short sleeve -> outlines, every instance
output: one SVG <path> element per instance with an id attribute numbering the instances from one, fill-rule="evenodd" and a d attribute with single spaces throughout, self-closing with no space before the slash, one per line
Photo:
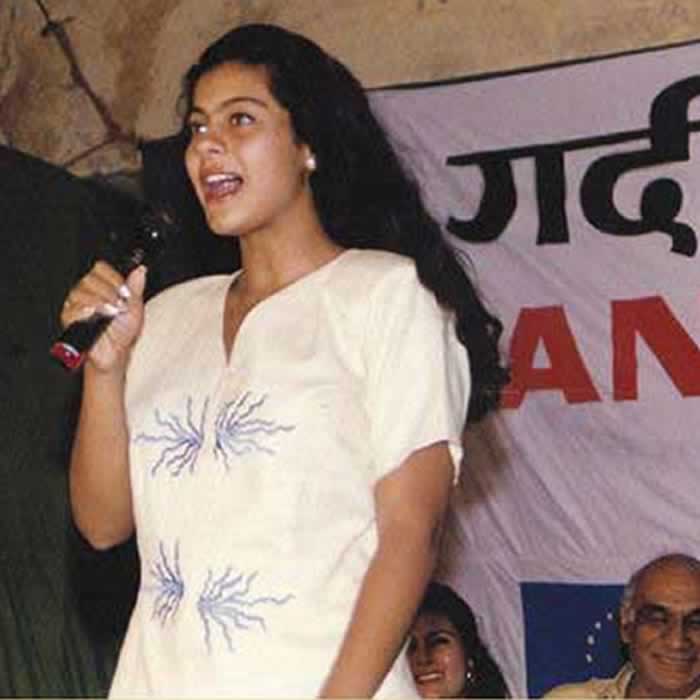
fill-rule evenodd
<path id="1" fill-rule="evenodd" d="M 364 348 L 368 370 L 366 400 L 370 422 L 371 444 L 377 480 L 399 466 L 412 452 L 440 441 L 447 441 L 455 468 L 455 482 L 459 473 L 462 456 L 462 435 L 466 419 L 470 388 L 469 364 L 466 349 L 457 340 L 453 315 L 440 307 L 432 293 L 419 282 L 413 262 L 406 261 L 383 277 L 373 291 Z"/>

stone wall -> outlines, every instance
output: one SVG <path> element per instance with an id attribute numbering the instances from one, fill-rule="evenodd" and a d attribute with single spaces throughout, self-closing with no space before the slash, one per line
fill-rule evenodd
<path id="1" fill-rule="evenodd" d="M 303 32 L 345 61 L 367 87 L 458 77 L 683 41 L 700 37 L 700 3 L 696 0 L 0 0 L 0 141 L 81 174 L 108 174 L 139 169 L 137 139 L 169 135 L 178 124 L 175 107 L 181 74 L 206 44 L 235 24 L 252 21 L 269 21 Z"/>

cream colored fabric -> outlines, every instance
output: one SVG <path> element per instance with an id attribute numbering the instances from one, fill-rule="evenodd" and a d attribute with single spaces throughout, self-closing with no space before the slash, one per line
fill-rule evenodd
<path id="1" fill-rule="evenodd" d="M 614 677 L 605 679 L 593 678 L 586 682 L 561 685 L 554 688 L 545 694 L 545 698 L 625 698 L 628 686 L 635 671 L 629 663 L 624 665 Z M 698 689 L 688 698 L 700 698 L 700 689 Z"/>
<path id="2" fill-rule="evenodd" d="M 333 661 L 365 571 L 376 546 L 372 485 L 417 448 L 447 439 L 456 465 L 461 459 L 461 434 L 470 387 L 465 349 L 457 342 L 451 320 L 418 282 L 412 261 L 389 253 L 351 250 L 257 305 L 244 320 L 227 363 L 222 342 L 222 312 L 231 277 L 216 276 L 193 281 L 168 290 L 148 304 L 146 327 L 130 363 L 127 394 L 132 485 L 139 551 L 142 559 L 142 584 L 111 691 L 112 696 L 314 697 Z M 404 657 L 392 669 L 381 691 L 395 697 L 416 696 Z"/>
<path id="3" fill-rule="evenodd" d="M 543 696 L 547 698 L 624 698 L 627 688 L 632 676 L 633 670 L 630 664 L 625 664 L 615 677 L 605 679 L 593 678 L 584 682 L 560 685 L 554 688 Z"/>

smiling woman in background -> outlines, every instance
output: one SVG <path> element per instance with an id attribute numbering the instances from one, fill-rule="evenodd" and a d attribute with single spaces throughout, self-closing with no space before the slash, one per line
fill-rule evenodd
<path id="1" fill-rule="evenodd" d="M 422 697 L 427 698 L 508 698 L 509 692 L 502 673 L 479 637 L 475 619 L 469 606 L 446 585 L 433 582 L 428 588 L 417 614 L 411 633 L 408 651 L 408 657 L 415 683 Z"/>

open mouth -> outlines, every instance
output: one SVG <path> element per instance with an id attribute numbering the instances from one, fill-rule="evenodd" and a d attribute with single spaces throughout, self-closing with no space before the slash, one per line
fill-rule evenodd
<path id="1" fill-rule="evenodd" d="M 424 684 L 436 682 L 442 680 L 442 674 L 438 672 L 431 672 L 427 673 L 421 674 L 415 677 L 415 682 L 418 684 Z"/>
<path id="2" fill-rule="evenodd" d="M 207 201 L 215 201 L 236 193 L 241 187 L 243 183 L 243 179 L 238 175 L 234 173 L 217 173 L 205 176 L 202 180 L 203 191 Z"/>

